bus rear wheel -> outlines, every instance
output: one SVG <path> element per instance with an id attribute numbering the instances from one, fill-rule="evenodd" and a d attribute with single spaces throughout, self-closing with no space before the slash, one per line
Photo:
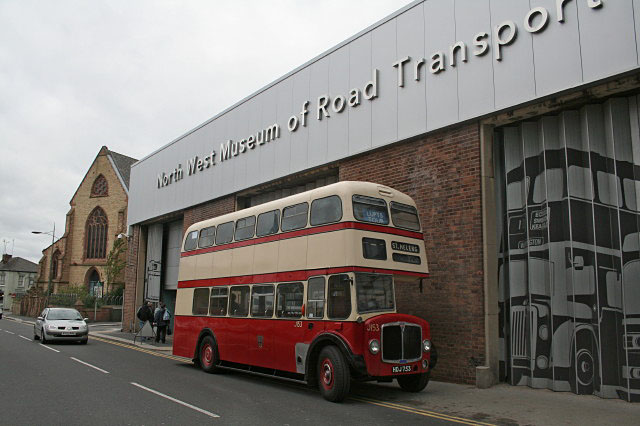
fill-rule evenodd
<path id="1" fill-rule="evenodd" d="M 397 377 L 398 384 L 404 391 L 411 392 L 419 392 L 423 390 L 427 385 L 429 381 L 429 376 L 428 372 L 423 374 L 417 374 L 402 376 Z"/>
<path id="2" fill-rule="evenodd" d="M 340 402 L 344 400 L 349 392 L 350 384 L 350 371 L 347 363 L 339 349 L 334 346 L 327 346 L 320 352 L 317 370 L 318 374 L 318 384 L 320 392 L 325 399 L 332 402 Z"/>
<path id="3" fill-rule="evenodd" d="M 214 373 L 218 370 L 216 366 L 219 360 L 217 349 L 214 339 L 210 336 L 205 336 L 202 340 L 200 344 L 198 353 L 199 355 L 198 359 L 200 366 L 202 370 L 208 373 Z"/>

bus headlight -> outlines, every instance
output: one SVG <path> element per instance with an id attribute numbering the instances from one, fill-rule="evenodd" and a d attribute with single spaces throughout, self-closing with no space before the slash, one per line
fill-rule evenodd
<path id="1" fill-rule="evenodd" d="M 369 349 L 371 353 L 371 354 L 375 355 L 379 353 L 380 349 L 380 344 L 378 340 L 374 339 L 372 339 L 369 343 Z"/>
<path id="2" fill-rule="evenodd" d="M 423 347 L 423 351 L 425 352 L 429 352 L 431 349 L 432 345 L 429 339 L 424 339 L 422 343 Z"/>
<path id="3" fill-rule="evenodd" d="M 549 336 L 549 330 L 547 326 L 545 325 L 541 325 L 538 330 L 538 334 L 541 340 L 545 341 L 548 340 Z"/>

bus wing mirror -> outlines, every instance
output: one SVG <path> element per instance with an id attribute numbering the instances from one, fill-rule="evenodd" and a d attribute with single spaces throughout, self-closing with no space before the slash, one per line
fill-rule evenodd
<path id="1" fill-rule="evenodd" d="M 583 270 L 584 266 L 584 258 L 581 256 L 575 256 L 574 259 L 573 266 L 575 270 Z"/>

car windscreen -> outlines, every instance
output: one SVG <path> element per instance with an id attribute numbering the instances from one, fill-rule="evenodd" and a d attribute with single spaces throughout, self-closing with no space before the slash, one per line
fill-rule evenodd
<path id="1" fill-rule="evenodd" d="M 55 310 L 50 310 L 47 316 L 47 320 L 81 320 L 83 319 L 81 315 L 78 311 L 71 309 L 57 309 Z"/>

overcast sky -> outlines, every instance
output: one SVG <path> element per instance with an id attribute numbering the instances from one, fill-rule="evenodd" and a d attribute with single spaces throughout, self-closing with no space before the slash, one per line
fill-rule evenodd
<path id="1" fill-rule="evenodd" d="M 167 1 L 153 0 L 53 1 L 0 0 L 0 250 L 38 263 L 42 251 L 51 241 L 49 236 L 32 234 L 31 230 L 50 231 L 55 221 L 57 237 L 62 235 L 70 200 L 101 146 L 135 158 L 143 157 L 293 69 L 407 4 L 411 0 L 357 0 Z"/>

